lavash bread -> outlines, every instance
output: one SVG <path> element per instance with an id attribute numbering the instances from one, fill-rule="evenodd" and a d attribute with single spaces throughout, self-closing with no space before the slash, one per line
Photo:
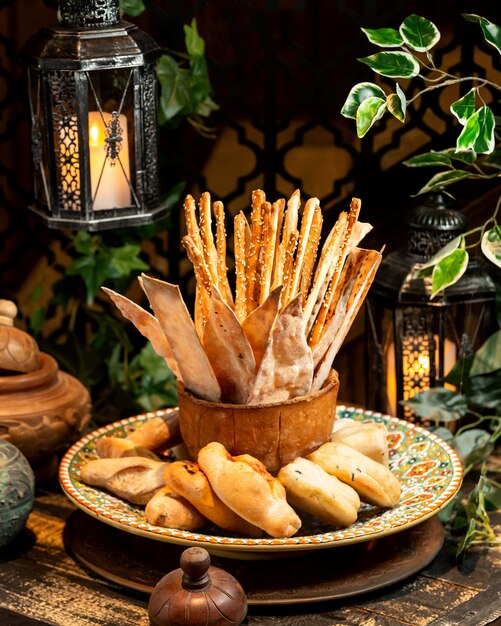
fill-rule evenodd
<path id="1" fill-rule="evenodd" d="M 315 462 L 327 472 L 355 489 L 359 495 L 362 501 L 382 507 L 393 508 L 398 504 L 401 493 L 401 487 L 398 480 L 387 467 L 373 460 L 354 449 L 341 443 L 333 442 L 327 442 L 306 458 Z"/>
<path id="2" fill-rule="evenodd" d="M 215 442 L 211 442 L 200 451 L 198 457 L 199 464 L 219 498 L 230 508 L 247 521 L 262 529 L 272 537 L 289 537 L 295 534 L 301 525 L 301 520 L 287 502 L 284 486 L 267 471 L 265 465 L 250 455 L 231 456 L 222 444 Z"/>
<path id="3" fill-rule="evenodd" d="M 288 501 L 294 506 L 315 516 L 328 523 L 343 527 L 348 527 L 356 521 L 360 503 L 360 498 L 354 489 L 326 472 L 317 464 L 307 459 L 299 457 L 281 469 L 277 477 L 285 487 Z"/>
<path id="4" fill-rule="evenodd" d="M 149 501 L 158 490 L 166 484 L 165 471 L 169 464 L 142 457 L 125 457 L 121 458 L 108 458 L 91 460 L 82 467 L 80 471 L 81 480 L 85 483 L 93 486 L 105 488 L 115 495 L 135 504 L 144 505 Z"/>
<path id="5" fill-rule="evenodd" d="M 168 486 L 164 486 L 150 499 L 145 508 L 145 515 L 148 522 L 153 525 L 164 527 L 191 531 L 196 530 L 204 526 L 207 522 L 206 518 L 194 507 L 185 499 L 173 492 Z"/>
<path id="6" fill-rule="evenodd" d="M 387 439 L 387 431 L 385 425 L 373 422 L 364 423 L 351 420 L 349 424 L 343 424 L 341 428 L 335 429 L 330 438 L 331 442 L 342 443 L 347 445 L 377 462 L 382 464 L 387 467 L 389 463 L 389 453 Z"/>
<path id="7" fill-rule="evenodd" d="M 167 484 L 173 491 L 187 500 L 204 516 L 219 527 L 230 532 L 235 532 L 250 537 L 257 537 L 262 534 L 261 530 L 241 517 L 224 503 L 215 492 L 205 474 L 196 463 L 189 461 L 176 461 L 168 466 L 166 473 Z"/>

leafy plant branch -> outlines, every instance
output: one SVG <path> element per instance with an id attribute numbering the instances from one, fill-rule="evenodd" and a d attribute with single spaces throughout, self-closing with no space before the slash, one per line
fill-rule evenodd
<path id="1" fill-rule="evenodd" d="M 476 352 L 460 359 L 442 382 L 450 384 L 454 389 L 439 387 L 420 392 L 404 403 L 420 418 L 431 424 L 429 428 L 453 447 L 462 461 L 465 475 L 477 474 L 479 480 L 470 492 L 461 491 L 439 514 L 440 519 L 448 524 L 453 533 L 463 533 L 457 547 L 457 560 L 462 560 L 470 546 L 499 543 L 491 524 L 489 513 L 501 507 L 501 485 L 495 476 L 499 471 L 489 463 L 490 456 L 501 438 L 501 315 L 498 315 L 499 330 L 492 334 Z M 498 312 L 501 308 L 501 289 L 497 300 Z"/>
<path id="2" fill-rule="evenodd" d="M 402 123 L 406 121 L 408 108 L 426 93 L 465 83 L 474 83 L 469 91 L 450 105 L 450 111 L 462 129 L 453 148 L 416 155 L 403 163 L 409 167 L 441 167 L 442 171 L 431 177 L 417 194 L 425 193 L 466 179 L 491 180 L 501 177 L 501 148 L 495 144 L 500 139 L 495 127 L 501 123 L 500 118 L 496 118 L 481 90 L 485 88 L 501 93 L 501 86 L 486 78 L 471 76 L 455 76 L 436 65 L 432 51 L 440 39 L 440 32 L 432 22 L 423 17 L 414 14 L 407 17 L 398 28 L 362 29 L 371 43 L 386 50 L 357 60 L 367 65 L 376 73 L 384 77 L 410 79 L 421 78 L 426 85 L 408 98 L 397 81 L 394 93 L 387 94 L 381 86 L 370 82 L 359 83 L 351 89 L 341 112 L 343 116 L 356 120 L 357 135 L 362 138 L 387 111 Z M 465 234 L 441 250 L 422 268 L 417 277 L 425 278 L 432 277 L 432 298 L 445 288 L 457 282 L 467 269 L 469 258 L 467 250 L 479 244 L 484 255 L 494 264 L 501 268 L 501 230 L 497 222 L 499 200 L 495 211 L 480 227 Z M 501 28 L 483 17 L 472 14 L 463 14 L 464 19 L 478 24 L 487 43 L 501 54 Z M 475 244 L 466 246 L 466 237 L 480 232 L 480 240 Z M 422 68 L 430 73 L 422 73 Z"/>

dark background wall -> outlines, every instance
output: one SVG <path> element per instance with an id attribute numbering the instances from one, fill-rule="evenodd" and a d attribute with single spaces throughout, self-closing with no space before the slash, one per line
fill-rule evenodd
<path id="1" fill-rule="evenodd" d="M 300 188 L 304 197 L 319 196 L 329 224 L 353 194 L 363 199 L 362 219 L 375 225 L 370 245 L 387 244 L 389 250 L 402 243 L 403 214 L 415 201 L 411 197 L 428 177 L 427 172 L 406 169 L 400 162 L 403 158 L 426 149 L 451 147 L 456 130 L 446 110 L 449 103 L 460 94 L 456 89 L 438 100 L 433 93 L 412 110 L 406 126 L 386 117 L 362 142 L 356 138 L 354 122 L 344 119 L 339 112 L 351 86 L 360 80 L 375 80 L 371 71 L 355 59 L 376 52 L 359 27 L 396 27 L 413 11 L 434 21 L 443 34 L 438 57 L 452 72 L 489 74 L 491 80 L 501 81 L 499 59 L 493 62 L 493 49 L 482 43 L 479 28 L 462 20 L 461 12 L 476 12 L 496 22 L 496 2 L 479 0 L 431 2 L 375 0 L 252 0 L 171 1 L 151 0 L 146 11 L 136 22 L 166 48 L 183 50 L 183 24 L 196 17 L 200 32 L 206 40 L 214 97 L 221 109 L 212 118 L 216 139 L 204 139 L 187 124 L 177 130 L 161 129 L 161 184 L 165 190 L 180 180 L 187 180 L 187 190 L 195 195 L 205 190 L 223 201 L 232 214 L 248 207 L 251 190 L 261 187 L 272 200 Z M 65 261 L 61 250 L 64 234 L 41 227 L 25 210 L 31 194 L 31 166 L 27 108 L 18 53 L 25 40 L 43 25 L 57 20 L 54 0 L 1 0 L 0 7 L 0 293 L 22 302 L 29 290 L 30 277 L 43 259 L 55 274 Z M 179 248 L 181 226 L 178 207 L 172 212 L 172 226 L 153 251 L 164 256 L 157 264 L 158 269 L 188 292 L 191 270 Z M 358 321 L 340 358 L 340 367 L 345 367 L 345 391 L 352 401 L 359 397 L 362 368 L 353 366 L 363 356 L 363 324 Z M 491 209 L 478 199 L 490 189 L 471 185 L 459 189 L 458 194 L 473 222 Z"/>

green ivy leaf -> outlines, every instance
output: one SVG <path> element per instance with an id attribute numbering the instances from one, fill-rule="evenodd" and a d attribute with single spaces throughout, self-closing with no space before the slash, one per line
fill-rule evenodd
<path id="1" fill-rule="evenodd" d="M 470 173 L 464 170 L 452 170 L 454 171 L 440 172 L 436 174 L 420 189 L 416 195 L 426 193 L 435 188 L 449 185 L 463 179 L 472 177 Z"/>
<path id="2" fill-rule="evenodd" d="M 493 112 L 488 106 L 484 105 L 477 111 L 478 115 L 478 121 L 479 131 L 473 147 L 478 154 L 488 154 L 494 149 L 495 143 L 495 138 L 494 134 L 495 128 L 495 120 Z"/>
<path id="3" fill-rule="evenodd" d="M 489 337 L 477 351 L 474 357 L 472 367 L 470 371 L 470 376 L 477 376 L 491 373 L 497 370 L 501 369 L 501 329 Z"/>
<path id="4" fill-rule="evenodd" d="M 87 296 L 86 301 L 89 306 L 94 302 L 95 296 L 102 285 L 109 276 L 109 271 L 107 262 L 103 262 L 103 260 L 96 256 L 85 256 L 77 258 L 65 271 L 67 276 L 80 276 L 84 282 L 86 288 Z"/>
<path id="5" fill-rule="evenodd" d="M 188 54 L 193 57 L 204 57 L 205 53 L 205 43 L 203 38 L 199 35 L 195 18 L 193 18 L 190 25 L 185 24 L 183 28 L 185 36 L 185 43 Z"/>
<path id="6" fill-rule="evenodd" d="M 356 119 L 358 109 L 361 103 L 370 97 L 377 97 L 384 99 L 386 96 L 385 92 L 376 84 L 368 82 L 363 82 L 355 85 L 350 91 L 341 111 L 342 115 L 347 118 Z"/>
<path id="7" fill-rule="evenodd" d="M 363 28 L 361 30 L 365 33 L 368 39 L 371 43 L 380 47 L 398 47 L 403 44 L 403 40 L 398 30 L 390 28 L 369 29 Z"/>
<path id="8" fill-rule="evenodd" d="M 501 28 L 497 25 L 484 18 L 480 20 L 480 23 L 486 42 L 493 46 L 501 55 Z"/>
<path id="9" fill-rule="evenodd" d="M 446 244 L 446 245 L 439 250 L 437 252 L 433 257 L 423 264 L 414 276 L 418 278 L 423 277 L 420 273 L 427 269 L 432 268 L 438 263 L 447 257 L 453 252 L 464 245 L 464 239 L 462 235 L 459 235 Z"/>
<path id="10" fill-rule="evenodd" d="M 479 113 L 477 110 L 468 118 L 456 142 L 456 153 L 474 149 L 475 143 L 479 135 L 480 130 L 479 117 Z"/>
<path id="11" fill-rule="evenodd" d="M 381 118 L 386 109 L 386 102 L 382 98 L 374 97 L 369 97 L 362 102 L 357 111 L 356 121 L 357 131 L 357 135 L 361 138 L 365 136 L 365 135 L 375 122 Z"/>
<path id="12" fill-rule="evenodd" d="M 501 267 L 501 226 L 495 226 L 484 233 L 481 243 L 481 249 L 486 258 L 499 267 Z"/>
<path id="13" fill-rule="evenodd" d="M 475 111 L 476 88 L 472 88 L 468 93 L 458 100 L 451 104 L 450 109 L 451 113 L 455 116 L 462 125 L 465 125 L 467 121 Z"/>
<path id="14" fill-rule="evenodd" d="M 438 152 L 450 158 L 457 161 L 468 164 L 472 164 L 476 159 L 477 156 L 475 150 L 470 150 L 466 152 L 456 152 L 456 148 L 449 148 Z"/>
<path id="15" fill-rule="evenodd" d="M 141 250 L 140 246 L 135 244 L 127 244 L 123 246 L 114 248 L 110 248 L 110 265 L 116 272 L 115 278 L 128 277 L 133 270 L 148 270 L 150 266 L 141 259 L 139 257 Z"/>
<path id="16" fill-rule="evenodd" d="M 480 24 L 485 40 L 491 45 L 496 48 L 501 55 L 501 28 L 483 17 L 475 14 L 461 14 L 468 21 Z"/>
<path id="17" fill-rule="evenodd" d="M 485 459 L 485 454 L 490 448 L 491 452 L 493 447 L 489 445 L 490 434 L 484 430 L 472 428 L 461 433 L 454 438 L 453 445 L 462 463 L 466 467 L 475 465 Z"/>
<path id="18" fill-rule="evenodd" d="M 134 382 L 134 394 L 142 408 L 149 411 L 156 410 L 169 406 L 173 406 L 177 405 L 177 386 L 175 377 L 167 365 L 164 359 L 157 354 L 150 343 L 148 342 L 137 356 L 130 362 L 130 372 L 131 378 Z"/>
<path id="19" fill-rule="evenodd" d="M 467 411 L 467 404 L 463 396 L 449 389 L 443 388 L 433 388 L 419 393 L 410 399 L 402 402 L 410 408 L 417 416 L 427 420 L 431 420 L 445 423 L 457 420 L 465 415 Z"/>
<path id="20" fill-rule="evenodd" d="M 407 101 L 404 93 L 400 87 L 397 82 L 396 87 L 396 94 L 390 94 L 387 98 L 387 106 L 390 113 L 396 117 L 399 121 L 403 123 L 405 122 Z"/>
<path id="21" fill-rule="evenodd" d="M 379 74 L 387 77 L 400 78 L 411 78 L 419 74 L 419 64 L 414 56 L 406 52 L 381 52 L 370 56 L 357 59 L 361 62 L 369 66 L 374 71 Z"/>
<path id="22" fill-rule="evenodd" d="M 457 249 L 436 264 L 433 270 L 432 277 L 432 292 L 430 298 L 432 299 L 442 290 L 456 283 L 466 271 L 468 263 L 468 252 L 464 249 Z"/>
<path id="23" fill-rule="evenodd" d="M 440 166 L 452 167 L 452 163 L 450 157 L 445 154 L 431 151 L 431 152 L 415 156 L 403 162 L 405 166 L 412 167 Z"/>
<path id="24" fill-rule="evenodd" d="M 470 405 L 478 407 L 483 410 L 487 409 L 493 411 L 496 415 L 501 415 L 501 372 L 497 369 L 494 373 L 469 378 L 469 391 L 468 398 Z"/>
<path id="25" fill-rule="evenodd" d="M 78 253 L 84 255 L 91 255 L 95 253 L 99 248 L 102 242 L 102 238 L 98 235 L 93 235 L 85 231 L 78 231 L 72 238 L 72 244 Z"/>
<path id="26" fill-rule="evenodd" d="M 501 147 L 495 149 L 484 159 L 484 164 L 488 165 L 497 169 L 501 169 Z"/>
<path id="27" fill-rule="evenodd" d="M 406 18 L 398 30 L 406 44 L 411 48 L 419 52 L 424 52 L 431 49 L 440 39 L 440 33 L 435 25 L 430 21 L 423 17 L 413 14 Z"/>
<path id="28" fill-rule="evenodd" d="M 157 75 L 161 86 L 160 105 L 163 115 L 166 121 L 170 121 L 178 115 L 190 114 L 191 110 L 191 102 L 188 77 L 186 71 L 182 69 L 175 59 L 166 55 L 161 55 L 157 64 Z"/>
<path id="29" fill-rule="evenodd" d="M 130 16 L 133 17 L 139 16 L 146 8 L 142 0 L 120 0 L 119 6 L 121 11 Z"/>
<path id="30" fill-rule="evenodd" d="M 444 382 L 452 385 L 458 388 L 463 388 L 465 395 L 469 396 L 469 372 L 474 358 L 474 354 L 470 354 L 457 361 L 444 379 Z"/>

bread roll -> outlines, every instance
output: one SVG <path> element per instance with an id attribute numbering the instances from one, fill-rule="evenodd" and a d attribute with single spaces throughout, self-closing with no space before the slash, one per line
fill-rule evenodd
<path id="1" fill-rule="evenodd" d="M 200 451 L 198 458 L 199 464 L 207 476 L 215 492 L 227 506 L 249 522 L 262 529 L 273 537 L 289 537 L 295 534 L 301 525 L 301 520 L 286 501 L 285 489 L 278 479 L 274 478 L 266 469 L 265 465 L 250 455 L 244 455 L 232 457 L 221 443 L 211 442 Z"/>
<path id="2" fill-rule="evenodd" d="M 145 514 L 147 521 L 151 524 L 163 527 L 173 528 L 192 531 L 203 527 L 207 522 L 206 518 L 200 514 L 198 510 L 190 504 L 187 500 L 176 494 L 167 486 L 163 486 L 148 502 L 145 509 Z"/>
<path id="3" fill-rule="evenodd" d="M 293 505 L 304 511 L 316 516 L 325 522 L 344 527 L 351 526 L 356 520 L 361 501 L 355 490 L 326 472 L 317 464 L 307 459 L 299 457 L 281 469 L 277 477 L 285 487 L 288 501 Z"/>
<path id="4" fill-rule="evenodd" d="M 375 423 L 367 423 L 357 422 L 350 420 L 350 424 L 344 425 L 339 429 L 334 431 L 330 438 L 331 441 L 347 445 L 377 462 L 381 463 L 387 467 L 389 463 L 389 453 L 387 439 L 387 432 L 386 428 L 383 424 Z"/>
<path id="5" fill-rule="evenodd" d="M 101 458 L 120 458 L 124 457 L 137 456 L 159 461 L 159 457 L 154 452 L 143 447 L 137 447 L 135 443 L 127 438 L 110 436 L 100 437 L 96 442 L 95 449 L 97 455 Z"/>
<path id="6" fill-rule="evenodd" d="M 394 508 L 400 500 L 401 488 L 399 481 L 388 468 L 352 448 L 341 443 L 327 442 L 306 458 L 321 466 L 326 472 L 337 477 L 338 479 L 354 488 L 359 495 L 362 501 L 382 507 Z"/>
<path id="7" fill-rule="evenodd" d="M 117 437 L 102 437 L 97 440 L 95 448 L 97 455 L 101 458 L 118 458 L 124 456 L 143 456 L 155 459 L 159 458 L 150 451 L 164 449 L 170 446 L 174 446 L 181 442 L 181 437 L 179 423 L 179 415 L 176 410 L 147 420 L 125 438 Z"/>
<path id="8" fill-rule="evenodd" d="M 92 460 L 82 467 L 80 473 L 82 482 L 94 486 L 105 488 L 115 495 L 135 504 L 143 505 L 147 503 L 159 489 L 166 484 L 165 475 L 165 470 L 168 464 L 141 457 L 126 457 L 122 458 L 109 458 Z"/>
<path id="9" fill-rule="evenodd" d="M 197 464 L 190 461 L 178 461 L 170 464 L 166 473 L 167 484 L 174 492 L 187 500 L 204 516 L 219 527 L 231 533 L 237 533 L 251 537 L 257 537 L 262 534 L 261 530 L 243 519 L 221 501 L 214 491 L 206 476 Z"/>

